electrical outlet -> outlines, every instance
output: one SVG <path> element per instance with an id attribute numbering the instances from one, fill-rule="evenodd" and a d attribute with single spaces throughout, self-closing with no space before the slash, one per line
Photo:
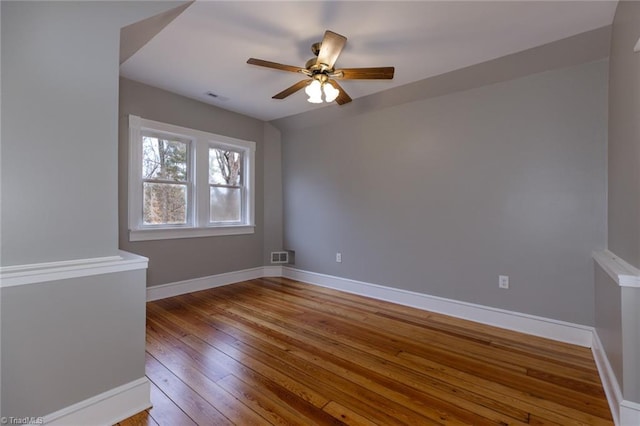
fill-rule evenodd
<path id="1" fill-rule="evenodd" d="M 339 252 L 337 252 L 336 255 L 336 261 L 337 263 L 341 263 L 342 261 L 342 254 Z"/>
<path id="2" fill-rule="evenodd" d="M 509 277 L 505 275 L 500 275 L 499 278 L 499 288 L 504 289 L 508 289 L 509 287 Z"/>

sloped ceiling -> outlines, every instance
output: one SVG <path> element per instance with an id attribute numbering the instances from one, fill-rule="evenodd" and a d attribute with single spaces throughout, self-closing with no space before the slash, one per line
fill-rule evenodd
<path id="1" fill-rule="evenodd" d="M 144 45 L 133 53 L 121 64 L 121 76 L 266 121 L 280 119 L 316 109 L 341 107 L 335 104 L 314 105 L 307 102 L 303 90 L 284 100 L 270 99 L 273 95 L 305 77 L 297 74 L 268 69 L 245 64 L 249 56 L 301 67 L 312 56 L 310 46 L 321 39 L 325 30 L 329 29 L 346 36 L 349 40 L 335 67 L 396 66 L 395 78 L 390 81 L 343 81 L 342 86 L 355 99 L 464 68 L 609 25 L 615 13 L 617 1 L 414 1 L 408 2 L 386 1 L 289 1 L 285 2 L 265 1 L 197 1 L 158 17 L 130 26 L 129 31 L 151 37 L 145 45 L 143 36 L 136 42 Z M 207 97 L 206 92 L 214 92 L 218 98 Z M 154 37 L 153 25 L 159 30 Z"/>

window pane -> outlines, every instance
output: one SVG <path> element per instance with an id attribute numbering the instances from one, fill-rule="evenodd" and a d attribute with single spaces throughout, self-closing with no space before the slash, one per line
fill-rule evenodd
<path id="1" fill-rule="evenodd" d="M 187 158 L 188 144 L 184 142 L 176 141 L 149 136 L 143 136 L 143 179 L 153 179 L 179 181 L 187 181 Z"/>
<path id="2" fill-rule="evenodd" d="M 143 219 L 145 225 L 156 224 L 185 224 L 187 220 L 186 208 L 187 204 L 187 186 L 180 184 L 170 184 L 148 183 L 143 183 L 143 201 L 144 205 L 143 210 Z"/>
<path id="3" fill-rule="evenodd" d="M 212 184 L 239 186 L 241 182 L 241 169 L 242 157 L 240 152 L 225 150 L 217 148 L 210 148 L 209 153 L 209 183 Z"/>
<path id="4" fill-rule="evenodd" d="M 239 222 L 241 219 L 241 188 L 214 187 L 210 187 L 210 222 Z"/>

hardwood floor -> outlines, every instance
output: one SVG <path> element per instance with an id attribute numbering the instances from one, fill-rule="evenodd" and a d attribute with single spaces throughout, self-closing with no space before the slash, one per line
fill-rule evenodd
<path id="1" fill-rule="evenodd" d="M 152 385 L 153 408 L 119 424 L 124 425 L 248 425 L 273 424 L 428 425 L 432 424 L 511 425 L 612 425 L 612 419 L 590 349 L 574 346 L 280 278 L 264 278 L 148 303 L 146 371 Z"/>

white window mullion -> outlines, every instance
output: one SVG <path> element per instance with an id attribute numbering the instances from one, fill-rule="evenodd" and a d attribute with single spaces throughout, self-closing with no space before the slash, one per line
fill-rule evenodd
<path id="1" fill-rule="evenodd" d="M 253 201 L 255 198 L 255 144 L 250 144 L 245 151 L 244 159 L 245 173 L 244 194 L 243 201 L 245 205 L 244 211 L 245 213 L 244 222 L 250 225 L 255 225 L 255 204 Z"/>
<path id="2" fill-rule="evenodd" d="M 195 180 L 197 169 L 196 161 L 197 157 L 196 152 L 197 144 L 197 140 L 191 140 L 189 146 L 187 164 L 188 164 L 188 168 L 187 213 L 187 222 L 190 227 L 194 227 L 197 226 L 196 217 L 197 219 L 197 212 L 196 205 L 197 197 L 195 191 L 197 187 L 197 184 Z"/>
<path id="3" fill-rule="evenodd" d="M 195 194 L 196 202 L 196 218 L 195 227 L 203 227 L 207 225 L 208 219 L 208 211 L 209 207 L 208 202 L 209 197 L 208 192 L 208 144 L 203 142 L 199 139 L 196 144 L 196 174 L 194 180 L 196 188 Z"/>

